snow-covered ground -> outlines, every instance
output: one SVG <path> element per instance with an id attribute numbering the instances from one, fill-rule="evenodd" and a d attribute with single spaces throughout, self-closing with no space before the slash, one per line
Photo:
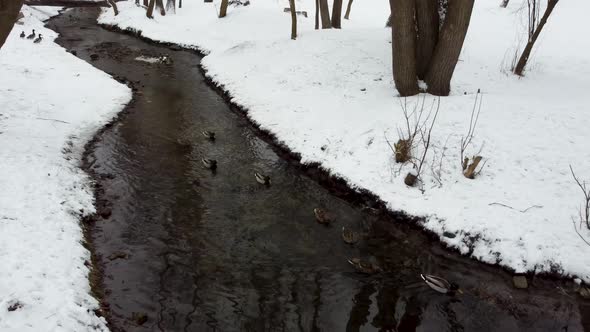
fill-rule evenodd
<path id="1" fill-rule="evenodd" d="M 96 317 L 93 311 L 99 304 L 89 293 L 88 270 L 84 263 L 89 259 L 89 252 L 82 246 L 83 237 L 79 220 L 80 216 L 94 211 L 93 197 L 88 178 L 78 167 L 85 142 L 89 140 L 95 131 L 111 119 L 130 99 L 130 90 L 107 75 L 75 57 L 53 42 L 57 34 L 43 27 L 42 21 L 58 13 L 55 8 L 31 8 L 24 6 L 24 25 L 16 25 L 0 52 L 0 299 L 0 331 L 82 331 L 107 330 L 104 319 Z M 33 28 L 44 36 L 40 44 L 18 37 L 23 29 L 28 35 Z"/>
<path id="2" fill-rule="evenodd" d="M 580 25 L 590 8 L 588 0 L 568 0 L 559 3 L 541 36 L 525 78 L 517 78 L 508 69 L 516 44 L 524 39 L 524 14 L 521 1 L 511 1 L 507 9 L 498 8 L 500 1 L 476 1 L 467 39 L 452 82 L 452 95 L 441 99 L 440 113 L 433 131 L 433 148 L 427 156 L 421 188 L 408 188 L 402 181 L 410 166 L 398 169 L 386 140 L 397 141 L 399 131 L 405 128 L 400 99 L 396 96 L 391 73 L 390 31 L 383 27 L 389 12 L 387 1 L 354 2 L 350 21 L 344 20 L 342 30 L 313 31 L 313 0 L 297 1 L 298 9 L 310 11 L 309 18 L 299 17 L 299 38 L 295 41 L 290 40 L 290 15 L 282 11 L 288 1 L 254 1 L 247 7 L 231 7 L 225 19 L 216 18 L 220 2 L 208 3 L 186 0 L 176 14 L 147 20 L 143 10 L 131 2 L 119 3 L 121 14 L 115 18 L 110 10 L 105 10 L 99 22 L 142 31 L 144 37 L 197 48 L 208 53 L 202 63 L 209 76 L 231 94 L 233 101 L 247 109 L 250 117 L 295 152 L 300 153 L 304 163 L 317 162 L 332 173 L 345 179 L 354 187 L 371 191 L 387 202 L 390 209 L 425 217 L 424 228 L 440 235 L 443 242 L 481 261 L 500 264 L 518 271 L 553 271 L 590 281 L 590 247 L 575 233 L 572 222 L 582 201 L 581 191 L 576 187 L 569 170 L 570 163 L 580 178 L 590 181 L 590 111 L 587 91 L 590 86 L 590 40 Z M 483 91 L 483 104 L 473 144 L 466 153 L 470 156 L 481 150 L 486 162 L 482 173 L 473 181 L 462 176 L 460 162 L 460 140 L 467 132 L 477 89 Z M 427 106 L 435 100 L 432 96 L 420 96 L 407 99 L 410 108 L 424 97 Z M 444 150 L 440 185 L 433 173 Z M 581 234 L 590 240 L 590 231 L 582 229 Z M 454 238 L 442 236 L 444 232 L 456 233 Z"/>

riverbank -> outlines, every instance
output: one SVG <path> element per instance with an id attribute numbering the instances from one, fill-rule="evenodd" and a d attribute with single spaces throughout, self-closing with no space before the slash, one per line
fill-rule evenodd
<path id="1" fill-rule="evenodd" d="M 24 6 L 23 25 L 16 25 L 0 52 L 0 158 L 0 172 L 4 175 L 0 180 L 0 251 L 0 330 L 15 331 L 59 330 L 64 331 L 107 330 L 106 321 L 94 315 L 99 303 L 90 294 L 88 279 L 90 254 L 85 248 L 80 219 L 93 213 L 93 191 L 88 176 L 79 168 L 85 143 L 105 124 L 121 110 L 131 97 L 130 90 L 107 75 L 69 53 L 53 42 L 58 34 L 44 27 L 44 20 L 57 14 L 57 8 L 31 7 Z M 29 34 L 32 28 L 43 35 L 41 43 L 35 44 L 30 40 L 18 38 L 22 30 Z"/>
<path id="2" fill-rule="evenodd" d="M 73 22 L 65 14 L 50 21 L 49 26 L 61 34 L 56 42 L 84 59 L 100 69 L 134 85 L 136 93 L 119 118 L 97 134 L 85 153 L 85 168 L 96 181 L 97 209 L 111 212 L 88 227 L 102 277 L 100 298 L 111 330 L 140 331 L 156 327 L 163 330 L 199 330 L 217 329 L 225 331 L 279 329 L 293 330 L 398 329 L 420 326 L 460 325 L 469 330 L 488 326 L 552 331 L 564 326 L 575 330 L 587 325 L 587 304 L 576 296 L 574 283 L 531 276 L 528 290 L 514 289 L 511 275 L 500 269 L 451 253 L 408 225 L 362 211 L 357 200 L 334 195 L 333 185 L 318 186 L 317 179 L 331 180 L 326 173 L 299 163 L 277 145 L 275 140 L 254 130 L 242 111 L 237 111 L 206 84 L 194 52 L 156 44 L 96 26 L 97 10 L 72 10 Z M 420 281 L 419 274 L 424 272 L 441 275 L 460 284 L 465 296 L 458 299 L 437 294 Z M 363 257 L 377 261 L 387 273 L 366 278 L 356 273 L 346 261 L 352 257 Z M 320 205 L 337 215 L 334 227 L 325 227 L 316 223 L 312 210 Z M 368 233 L 352 247 L 341 240 L 341 226 Z M 220 164 L 214 175 L 201 164 L 202 156 L 214 157 Z M 255 181 L 253 171 L 259 171 L 273 178 L 270 186 L 262 186 Z M 200 134 L 205 128 L 217 132 L 216 142 L 210 142 Z M 145 62 L 168 54 L 169 63 Z M 303 176 L 302 172 L 318 172 L 317 176 Z M 451 303 L 452 307 L 441 312 L 440 307 Z M 413 320 L 415 314 L 424 318 Z"/>
<path id="3" fill-rule="evenodd" d="M 452 95 L 442 99 L 439 117 L 433 131 L 433 148 L 428 155 L 421 190 L 404 186 L 403 178 L 410 167 L 397 168 L 386 139 L 396 141 L 405 121 L 391 81 L 389 32 L 383 26 L 388 10 L 355 3 L 350 21 L 344 21 L 342 30 L 314 31 L 312 18 L 300 17 L 298 41 L 288 40 L 289 18 L 276 3 L 256 3 L 246 7 L 231 8 L 227 18 L 220 20 L 215 15 L 216 4 L 188 3 L 174 15 L 147 20 L 142 9 L 128 3 L 121 3 L 121 15 L 114 17 L 106 10 L 98 22 L 141 31 L 143 37 L 198 49 L 209 54 L 201 62 L 208 76 L 230 95 L 232 101 L 247 111 L 249 118 L 291 150 L 300 155 L 302 163 L 316 163 L 358 190 L 367 190 L 386 202 L 389 209 L 423 217 L 422 227 L 438 235 L 445 244 L 483 262 L 500 265 L 518 272 L 550 273 L 590 280 L 590 267 L 585 262 L 590 250 L 574 231 L 570 217 L 577 215 L 581 197 L 568 171 L 571 163 L 581 179 L 589 179 L 590 153 L 584 146 L 589 137 L 585 129 L 590 125 L 583 99 L 590 65 L 577 50 L 564 47 L 569 39 L 584 40 L 575 23 L 588 4 L 575 0 L 558 8 L 546 31 L 525 78 L 519 80 L 506 72 L 511 52 L 519 37 L 513 26 L 520 26 L 519 2 L 511 3 L 509 8 L 501 9 L 494 3 L 476 3 L 468 37 L 454 77 Z M 467 180 L 460 172 L 460 139 L 467 131 L 477 89 L 483 90 L 483 105 L 473 145 L 468 154 L 480 152 L 487 160 L 485 169 L 476 180 Z M 434 166 L 444 153 L 440 174 Z M 313 8 L 310 2 L 303 2 L 302 11 Z M 582 236 L 590 237 L 590 232 L 582 229 Z M 409 98 L 410 105 L 421 101 Z M 560 90 L 555 86 L 569 86 Z"/>

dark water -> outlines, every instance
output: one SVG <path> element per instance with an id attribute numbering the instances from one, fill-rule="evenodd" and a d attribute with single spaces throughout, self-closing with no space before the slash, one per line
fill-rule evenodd
<path id="1" fill-rule="evenodd" d="M 207 86 L 198 68 L 200 58 L 193 53 L 148 44 L 132 36 L 107 31 L 95 25 L 96 9 L 75 9 L 49 22 L 50 27 L 60 32 L 59 43 L 89 62 L 91 53 L 100 57 L 91 63 L 100 69 L 134 82 L 139 91 L 127 114 L 102 134 L 89 158 L 104 190 L 100 197 L 109 202 L 113 215 L 93 225 L 93 239 L 104 269 L 105 301 L 110 304 L 110 321 L 112 330 L 141 331 L 552 331 L 581 331 L 590 324 L 590 303 L 580 300 L 573 291 L 571 283 L 529 278 L 530 289 L 515 290 L 507 273 L 448 252 L 416 230 L 368 214 L 336 197 L 300 172 L 296 166 L 280 158 L 266 142 L 257 137 L 243 117 L 231 111 L 221 98 Z M 460 284 L 465 293 L 454 297 L 438 294 L 419 283 L 419 272 L 439 274 Z M 349 257 L 367 257 L 379 263 L 386 271 L 374 277 L 356 274 L 347 263 Z M 312 210 L 320 205 L 337 214 L 337 222 L 330 228 L 315 223 Z M 368 234 L 355 247 L 344 244 L 339 231 L 343 225 Z M 168 53 L 174 62 L 170 65 L 150 64 L 134 60 L 138 56 L 160 56 Z M 215 174 L 203 168 L 200 161 L 203 156 L 218 159 L 219 167 Z M 256 170 L 272 176 L 272 186 L 265 187 L 256 183 L 253 174 Z M 203 130 L 214 130 L 218 135 L 216 142 L 209 142 L 199 133 Z M 148 319 L 141 327 L 134 322 L 133 313 L 145 313 Z M 128 256 L 112 260 L 107 257 L 119 251 Z"/>

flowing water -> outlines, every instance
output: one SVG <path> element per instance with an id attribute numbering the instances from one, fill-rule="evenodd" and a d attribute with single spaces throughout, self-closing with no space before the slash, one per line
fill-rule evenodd
<path id="1" fill-rule="evenodd" d="M 100 186 L 99 204 L 108 203 L 102 217 L 91 227 L 91 236 L 103 270 L 104 301 L 109 305 L 108 315 L 112 330 L 139 331 L 539 331 L 582 331 L 590 325 L 590 303 L 582 301 L 573 291 L 571 283 L 529 277 L 529 290 L 514 290 L 510 275 L 496 267 L 487 266 L 449 252 L 417 230 L 387 218 L 372 215 L 340 198 L 305 175 L 297 165 L 280 157 L 280 153 L 257 134 L 243 116 L 234 112 L 206 82 L 199 69 L 200 56 L 192 52 L 150 44 L 130 35 L 108 31 L 96 25 L 97 9 L 71 9 L 49 22 L 49 27 L 60 33 L 59 43 L 102 70 L 132 82 L 137 89 L 134 100 L 119 120 L 99 135 L 87 158 Z M 438 274 L 458 283 L 464 292 L 453 297 L 436 293 L 419 281 L 420 272 Z M 347 262 L 350 257 L 365 257 L 381 265 L 385 272 L 372 276 L 365 276 L 355 272 Z M 338 219 L 329 228 L 316 223 L 312 211 L 317 206 L 333 211 Z M 354 246 L 345 244 L 340 237 L 342 225 L 363 232 L 363 238 Z M 273 183 L 268 187 L 257 183 L 253 175 L 255 171 L 270 175 Z M 218 159 L 218 170 L 214 173 L 202 166 L 201 157 Z M 202 130 L 216 131 L 218 140 L 211 142 L 201 135 Z M 149 60 L 167 54 L 172 64 L 153 63 Z"/>

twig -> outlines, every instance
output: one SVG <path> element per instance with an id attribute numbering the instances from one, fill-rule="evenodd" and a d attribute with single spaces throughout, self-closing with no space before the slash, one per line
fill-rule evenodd
<path id="1" fill-rule="evenodd" d="M 587 241 L 580 233 L 576 227 L 576 224 L 574 219 L 572 217 L 572 220 L 574 228 L 575 231 L 578 235 L 586 244 L 590 246 L 590 242 Z"/>
<path id="2" fill-rule="evenodd" d="M 386 142 L 390 148 L 393 153 L 394 157 L 396 153 L 394 148 L 391 143 L 388 139 L 384 131 L 384 137 Z"/>
<path id="3" fill-rule="evenodd" d="M 474 136 L 475 131 L 481 110 L 483 97 L 479 89 L 478 89 L 472 110 L 470 120 L 468 132 L 466 136 L 461 138 L 461 148 L 460 163 L 463 164 L 465 151 L 470 144 Z M 477 104 L 479 100 L 479 105 Z"/>
<path id="4" fill-rule="evenodd" d="M 423 134 L 421 131 L 422 138 L 423 136 L 424 147 L 424 151 L 417 170 L 417 177 L 420 177 L 421 168 L 422 168 L 425 158 L 429 148 L 431 139 L 431 133 L 435 123 L 440 107 L 440 97 L 438 97 L 437 102 L 436 110 L 426 137 L 426 139 L 425 140 Z M 429 115 L 425 122 L 427 121 L 430 116 L 430 112 Z M 434 108 L 434 104 L 433 102 L 433 106 Z"/>
<path id="5" fill-rule="evenodd" d="M 533 205 L 523 210 L 520 210 L 512 207 L 508 205 L 496 202 L 495 202 L 487 204 L 490 206 L 495 205 L 497 205 L 512 209 L 522 213 L 526 213 L 529 210 L 535 208 L 543 208 L 543 206 L 539 205 Z"/>
<path id="6" fill-rule="evenodd" d="M 584 196 L 585 203 L 585 207 L 582 209 L 581 207 L 579 212 L 581 221 L 579 222 L 585 222 L 588 228 L 590 229 L 590 191 L 587 187 L 585 181 L 580 181 L 575 174 L 571 165 L 569 165 L 570 170 L 573 177 L 578 186 L 582 191 Z M 585 216 L 583 216 L 582 211 L 584 211 Z"/>
<path id="7" fill-rule="evenodd" d="M 38 117 L 35 119 L 50 121 L 60 122 L 63 123 L 68 124 L 70 123 L 62 120 L 55 119 L 43 118 Z"/>

